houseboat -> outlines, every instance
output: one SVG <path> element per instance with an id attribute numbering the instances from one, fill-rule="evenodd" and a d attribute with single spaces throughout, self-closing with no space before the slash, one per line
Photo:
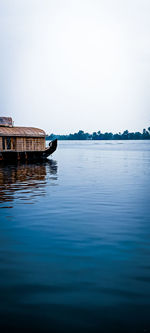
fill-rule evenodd
<path id="1" fill-rule="evenodd" d="M 45 144 L 46 133 L 42 130 L 37 128 L 29 127 L 15 127 L 13 124 L 12 118 L 4 117 L 0 117 L 0 161 L 7 161 L 30 160 L 36 160 L 45 159 L 55 151 L 57 147 L 57 139 L 50 142 L 47 148 Z"/>

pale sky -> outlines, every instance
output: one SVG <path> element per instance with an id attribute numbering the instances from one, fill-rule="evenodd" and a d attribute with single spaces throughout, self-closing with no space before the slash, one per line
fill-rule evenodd
<path id="1" fill-rule="evenodd" d="M 103 132 L 107 131 L 118 132 L 128 129 L 132 131 L 141 130 L 150 126 L 150 0 L 0 0 L 0 116 L 11 116 L 17 125 L 38 127 L 43 129 L 48 133 L 64 134 L 77 131 L 81 129 L 90 132 L 101 130 Z"/>

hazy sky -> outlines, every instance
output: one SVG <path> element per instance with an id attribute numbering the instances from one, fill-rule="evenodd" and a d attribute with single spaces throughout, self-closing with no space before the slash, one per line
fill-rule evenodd
<path id="1" fill-rule="evenodd" d="M 141 130 L 150 126 L 150 0 L 0 0 L 0 116 L 12 116 L 16 125 L 41 127 L 48 133 L 67 133 L 82 130 L 91 132 L 100 130 L 105 131 Z"/>

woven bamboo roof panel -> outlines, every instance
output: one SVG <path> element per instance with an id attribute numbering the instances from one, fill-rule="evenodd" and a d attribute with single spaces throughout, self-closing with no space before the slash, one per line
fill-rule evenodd
<path id="1" fill-rule="evenodd" d="M 0 125 L 0 136 L 7 136 L 14 137 L 12 136 L 19 137 L 45 137 L 46 135 L 46 133 L 42 130 L 37 128 L 27 127 L 1 127 Z"/>

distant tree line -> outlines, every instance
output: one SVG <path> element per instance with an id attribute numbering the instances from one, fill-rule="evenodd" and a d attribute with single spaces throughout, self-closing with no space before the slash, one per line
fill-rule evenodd
<path id="1" fill-rule="evenodd" d="M 122 133 L 119 132 L 119 133 L 114 134 L 110 132 L 102 133 L 100 132 L 102 131 L 94 132 L 92 134 L 86 133 L 85 132 L 81 130 L 76 133 L 67 135 L 57 135 L 53 134 L 47 135 L 46 139 L 48 140 L 52 140 L 56 138 L 60 140 L 150 140 L 150 127 L 147 128 L 149 129 L 143 129 L 143 131 L 142 133 L 138 132 L 130 132 L 127 130 L 126 130 Z"/>

